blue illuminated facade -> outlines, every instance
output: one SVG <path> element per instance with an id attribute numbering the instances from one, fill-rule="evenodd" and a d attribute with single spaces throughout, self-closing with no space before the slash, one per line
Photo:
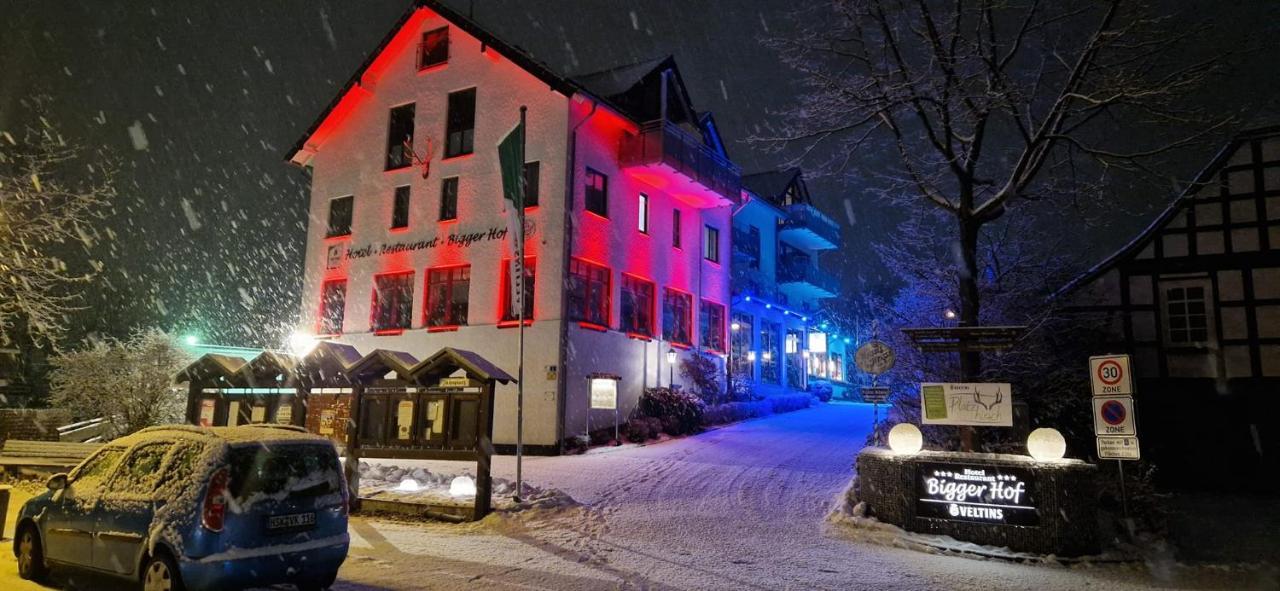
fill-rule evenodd
<path id="1" fill-rule="evenodd" d="M 735 211 L 732 222 L 732 293 L 729 366 L 731 380 L 748 382 L 760 394 L 771 395 L 806 391 L 813 381 L 830 381 L 837 395 L 842 394 L 847 367 L 846 343 L 843 338 L 832 338 L 831 332 L 818 329 L 822 301 L 838 295 L 838 280 L 819 266 L 819 254 L 840 246 L 840 225 L 813 206 L 800 169 L 790 169 L 743 176 L 745 203 Z"/>

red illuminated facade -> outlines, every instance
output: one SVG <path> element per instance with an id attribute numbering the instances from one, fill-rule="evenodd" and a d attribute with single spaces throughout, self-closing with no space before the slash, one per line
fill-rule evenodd
<path id="1" fill-rule="evenodd" d="M 527 107 L 525 176 L 531 197 L 526 210 L 525 441 L 536 449 L 555 451 L 568 439 L 626 418 L 646 387 L 667 386 L 671 373 L 666 354 L 726 353 L 731 215 L 741 196 L 741 174 L 725 153 L 708 115 L 695 110 L 673 59 L 659 59 L 570 78 L 550 70 L 437 1 L 418 0 L 288 155 L 291 162 L 311 169 L 312 189 L 302 308 L 309 331 L 365 349 L 391 349 L 423 357 L 445 345 L 474 351 L 514 374 L 518 359 L 510 261 L 514 255 L 504 206 L 496 145 L 518 121 L 520 106 Z M 515 436 L 514 386 L 499 388 L 495 420 L 495 443 L 512 444 Z M 591 409 L 589 379 L 601 375 L 618 376 L 618 412 Z"/>

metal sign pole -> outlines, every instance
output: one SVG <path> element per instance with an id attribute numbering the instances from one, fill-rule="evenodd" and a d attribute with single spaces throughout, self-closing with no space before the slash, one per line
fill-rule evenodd
<path id="1" fill-rule="evenodd" d="M 526 281 L 524 269 L 524 202 L 526 193 L 523 175 L 518 183 L 520 199 L 517 215 L 519 222 L 518 235 L 514 237 L 518 245 L 514 255 L 519 257 L 519 300 L 518 323 L 519 338 L 517 376 L 517 445 L 515 502 L 521 502 L 522 484 L 523 436 L 524 369 L 525 327 L 525 295 Z M 527 107 L 522 104 L 520 111 L 521 145 L 520 154 L 523 159 L 525 152 L 525 138 L 527 134 L 525 123 Z"/>

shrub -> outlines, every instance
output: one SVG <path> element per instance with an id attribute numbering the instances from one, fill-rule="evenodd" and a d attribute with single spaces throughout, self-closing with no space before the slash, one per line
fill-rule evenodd
<path id="1" fill-rule="evenodd" d="M 767 416 L 771 414 L 789 412 L 809 407 L 812 400 L 811 396 L 805 394 L 801 395 L 786 395 L 769 397 L 756 401 L 733 402 L 707 407 L 704 412 L 703 425 L 709 425 L 723 424 Z"/>
<path id="2" fill-rule="evenodd" d="M 823 382 L 810 382 L 808 386 L 808 392 L 818 399 L 822 402 L 828 402 L 832 399 L 833 393 L 833 389 L 830 384 Z"/>
<path id="3" fill-rule="evenodd" d="M 632 443 L 641 443 L 657 437 L 661 433 L 662 427 L 662 421 L 653 417 L 639 416 L 631 418 L 623 427 L 622 433 L 623 438 Z"/>
<path id="4" fill-rule="evenodd" d="M 729 398 L 728 402 L 740 402 L 761 400 L 765 397 L 759 394 L 753 389 L 749 380 L 745 379 L 733 379 L 729 389 Z"/>
<path id="5" fill-rule="evenodd" d="M 696 432 L 702 423 L 705 404 L 696 396 L 683 390 L 667 388 L 648 388 L 641 397 L 638 408 L 641 415 L 659 419 L 665 432 L 672 435 L 680 435 Z"/>

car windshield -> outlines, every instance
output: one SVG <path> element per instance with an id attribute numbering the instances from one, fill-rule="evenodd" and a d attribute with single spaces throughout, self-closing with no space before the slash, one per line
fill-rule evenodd
<path id="1" fill-rule="evenodd" d="M 233 499 L 246 500 L 265 497 L 283 498 L 291 496 L 316 496 L 341 492 L 341 469 L 334 450 L 329 445 L 305 444 L 263 444 L 250 447 L 233 448 L 230 454 L 230 491 Z"/>

